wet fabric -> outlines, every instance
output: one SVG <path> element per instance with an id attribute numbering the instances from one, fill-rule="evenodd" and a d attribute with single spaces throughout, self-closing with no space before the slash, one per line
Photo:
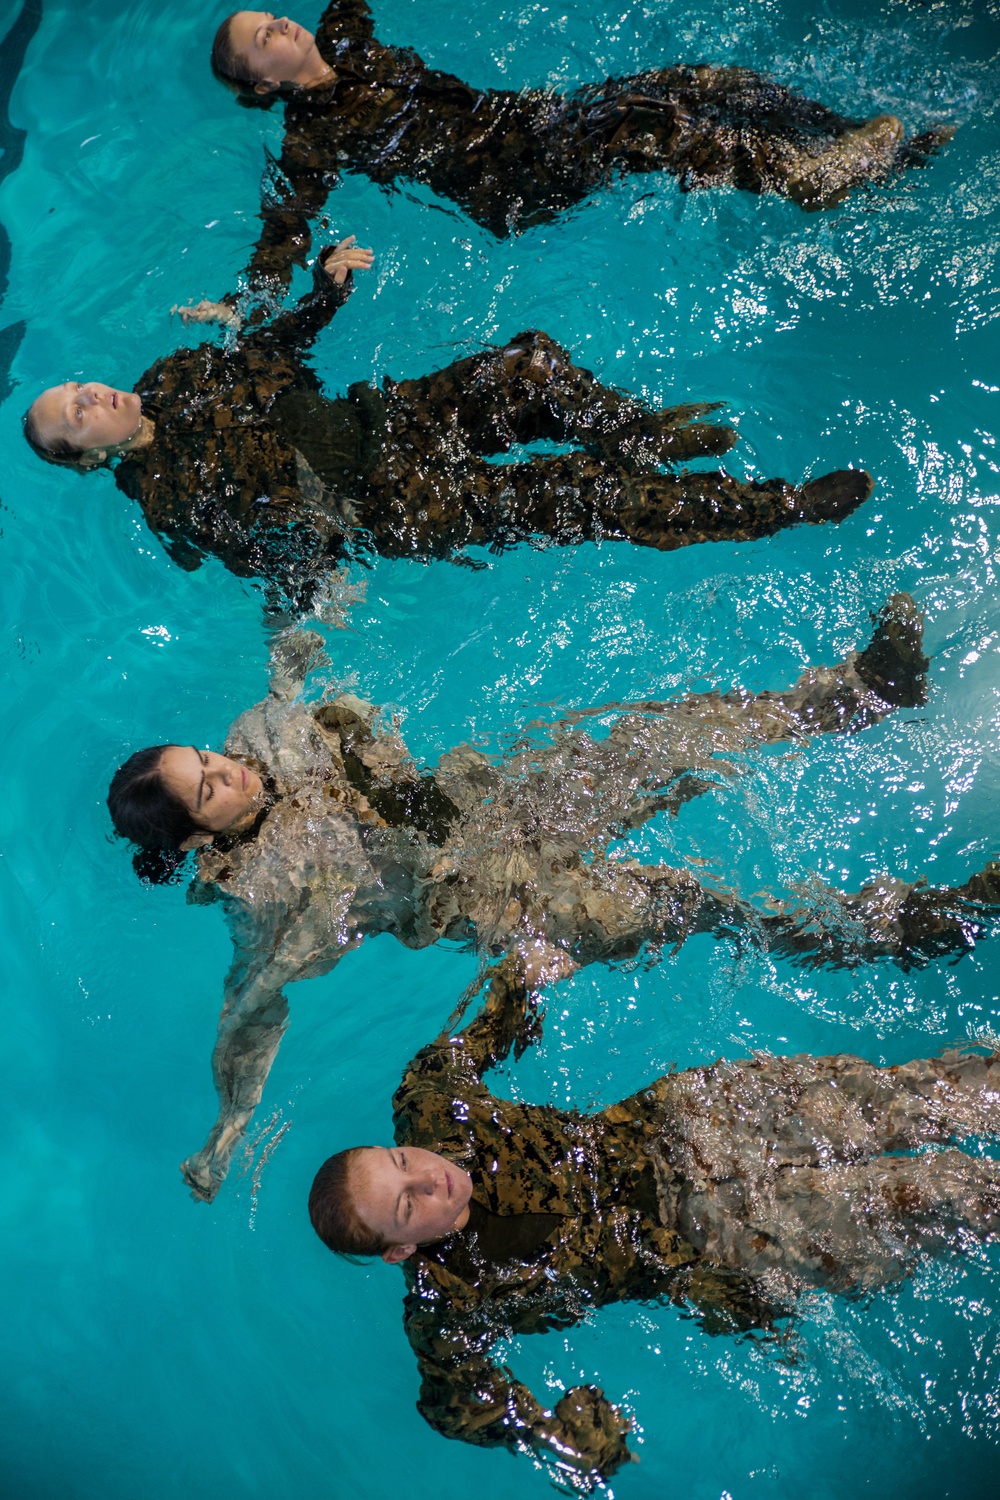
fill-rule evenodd
<path id="1" fill-rule="evenodd" d="M 932 952 L 963 951 L 978 930 L 966 891 L 928 891 L 923 913 L 909 914 L 901 882 L 890 922 L 872 890 L 840 899 L 847 912 L 760 910 L 726 889 L 710 887 L 686 869 L 640 863 L 608 852 L 610 841 L 739 771 L 740 757 L 755 746 L 827 732 L 854 733 L 890 714 L 893 706 L 863 675 L 879 654 L 884 618 L 871 647 L 835 667 L 810 669 L 786 692 L 703 694 L 666 702 L 616 705 L 531 732 L 516 750 L 498 759 L 466 746 L 447 752 L 432 769 L 417 768 L 393 725 L 376 708 L 351 695 L 334 694 L 309 705 L 299 696 L 310 662 L 319 667 L 320 637 L 299 631 L 277 637 L 270 696 L 236 720 L 225 745 L 226 754 L 246 759 L 267 778 L 276 798 L 254 833 L 201 851 L 190 899 L 223 903 L 235 945 L 213 1064 L 220 1113 L 204 1148 L 184 1164 L 187 1180 L 198 1196 L 213 1197 L 262 1092 L 287 1021 L 285 985 L 328 972 L 365 938 L 386 931 L 414 949 L 447 937 L 497 957 L 534 941 L 560 948 L 580 964 L 626 958 L 702 931 L 781 945 L 787 936 L 801 961 L 850 963 L 871 955 L 918 962 L 927 932 Z M 611 721 L 607 733 L 595 737 L 584 726 L 597 714 Z M 988 872 L 978 879 L 1000 900 L 1000 876 Z"/>
<path id="2" fill-rule="evenodd" d="M 413 50 L 384 46 L 373 37 L 374 23 L 365 0 L 337 0 L 326 9 L 316 36 L 318 49 L 337 75 L 329 85 L 286 95 L 284 141 L 270 180 L 262 235 L 251 264 L 252 277 L 282 288 L 310 245 L 309 220 L 319 213 L 341 172 L 357 172 L 388 188 L 401 181 L 419 182 L 457 205 L 477 223 L 498 238 L 551 219 L 624 173 L 668 171 L 684 190 L 728 185 L 756 193 L 789 193 L 795 178 L 858 123 L 744 68 L 669 67 L 587 86 L 565 96 L 546 89 L 504 90 L 474 88 L 453 75 L 428 68 Z"/>
<path id="3" fill-rule="evenodd" d="M 466 1229 L 419 1251 L 404 1264 L 407 1288 L 403 1320 L 422 1376 L 418 1410 L 443 1435 L 478 1444 L 532 1449 L 558 1464 L 605 1477 L 627 1459 L 626 1424 L 598 1388 L 577 1386 L 547 1411 L 509 1368 L 492 1362 L 490 1349 L 501 1338 L 568 1327 L 599 1307 L 623 1300 L 669 1299 L 694 1311 L 709 1332 L 770 1329 L 807 1286 L 856 1295 L 895 1285 L 912 1270 L 918 1255 L 961 1246 L 963 1234 L 986 1240 L 1000 1230 L 1000 1163 L 944 1148 L 970 1136 L 1000 1133 L 1000 1054 L 954 1054 L 887 1069 L 854 1057 L 758 1057 L 667 1074 L 623 1101 L 591 1115 L 496 1097 L 483 1083 L 484 1072 L 538 1037 L 539 1023 L 519 958 L 510 958 L 494 970 L 483 1009 L 463 1031 L 446 1030 L 409 1063 L 393 1101 L 396 1143 L 437 1151 L 473 1176 L 473 1211 Z M 554 1227 L 526 1252 L 496 1256 L 502 1237 L 482 1235 L 483 1221 L 548 1214 Z"/>
<path id="4" fill-rule="evenodd" d="M 707 540 L 747 540 L 802 521 L 838 520 L 867 498 L 871 483 L 861 471 L 843 471 L 798 489 L 780 479 L 741 482 L 723 472 L 663 474 L 658 467 L 730 448 L 734 431 L 703 421 L 713 406 L 694 403 L 657 411 L 600 383 L 541 331 L 528 330 L 505 346 L 460 360 L 429 376 L 376 388 L 356 383 L 343 398 L 327 398 L 304 358 L 317 334 L 349 296 L 351 281 L 339 288 L 317 266 L 313 291 L 270 324 L 229 340 L 176 351 L 153 366 L 135 386 L 155 430 L 150 445 L 127 453 L 114 470 L 117 485 L 134 500 L 175 561 L 191 571 L 210 553 L 239 576 L 264 579 L 276 604 L 303 607 L 338 560 L 370 551 L 389 557 L 448 558 L 468 546 L 506 547 L 539 538 L 566 545 L 606 537 L 669 550 Z M 486 458 L 541 439 L 578 446 L 575 452 L 503 465 Z"/>

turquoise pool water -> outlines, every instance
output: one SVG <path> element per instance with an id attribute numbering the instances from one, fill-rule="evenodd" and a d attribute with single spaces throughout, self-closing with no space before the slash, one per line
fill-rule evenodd
<path id="1" fill-rule="evenodd" d="M 217 16 L 194 2 L 46 3 L 9 110 L 26 135 L 23 163 L 0 187 L 13 260 L 0 322 L 27 321 L 0 416 L 4 651 L 2 891 L 5 925 L 3 1490 L 18 1500 L 375 1500 L 546 1495 L 550 1481 L 530 1460 L 445 1442 L 416 1414 L 417 1372 L 401 1329 L 399 1272 L 338 1264 L 311 1234 L 303 1205 L 314 1168 L 337 1145 L 389 1135 L 389 1098 L 406 1058 L 438 1028 L 476 968 L 468 953 L 373 942 L 329 977 L 291 990 L 292 1023 L 245 1151 L 210 1209 L 188 1200 L 176 1170 L 215 1116 L 208 1064 L 229 948 L 218 911 L 186 906 L 183 889 L 142 889 L 107 824 L 104 790 L 124 751 L 163 738 L 219 745 L 230 720 L 265 689 L 266 643 L 258 595 L 213 563 L 191 576 L 174 567 L 110 480 L 41 467 L 20 440 L 19 416 L 37 387 L 77 374 L 125 385 L 187 335 L 167 316 L 171 303 L 229 290 L 252 242 L 263 143 L 278 143 L 278 119 L 238 111 L 208 77 L 205 54 Z M 422 190 L 386 197 L 365 179 L 348 178 L 330 202 L 331 224 L 377 249 L 376 267 L 317 346 L 316 363 L 333 389 L 372 375 L 417 375 L 484 341 L 541 325 L 604 377 L 662 402 L 691 395 L 727 400 L 743 434 L 735 465 L 792 479 L 855 462 L 878 476 L 876 496 L 842 526 L 662 555 L 617 545 L 508 553 L 483 571 L 378 561 L 345 630 L 329 632 L 336 679 L 399 711 L 410 747 L 426 758 L 465 738 L 494 745 L 540 711 L 715 685 L 782 686 L 810 661 L 832 661 L 866 637 L 868 616 L 896 587 L 912 590 L 927 615 L 931 702 L 846 742 L 827 737 L 801 753 L 761 755 L 740 781 L 644 832 L 640 847 L 674 861 L 700 860 L 747 892 L 826 879 L 854 888 L 881 871 L 959 882 L 997 851 L 1000 704 L 998 247 L 1000 240 L 999 6 L 980 0 L 831 0 L 813 7 L 763 0 L 713 9 L 673 0 L 614 6 L 378 0 L 378 33 L 479 84 L 574 83 L 670 60 L 730 59 L 766 70 L 851 114 L 893 109 L 914 129 L 945 117 L 962 129 L 931 168 L 822 217 L 736 193 L 682 196 L 668 179 L 631 179 L 553 225 L 501 246 Z M 640 1460 L 611 1484 L 620 1500 L 838 1500 L 859 1493 L 920 1500 L 996 1493 L 1000 1258 L 991 1250 L 927 1265 L 902 1293 L 863 1305 L 812 1296 L 788 1349 L 709 1338 L 671 1307 L 610 1308 L 570 1333 L 519 1340 L 504 1355 L 541 1399 L 593 1380 L 634 1416 Z M 666 1068 L 762 1047 L 904 1060 L 1000 1026 L 1000 943 L 987 941 L 958 965 L 818 974 L 700 937 L 656 966 L 586 972 L 551 997 L 543 1043 L 497 1081 L 524 1097 L 585 1106 L 619 1097 Z"/>

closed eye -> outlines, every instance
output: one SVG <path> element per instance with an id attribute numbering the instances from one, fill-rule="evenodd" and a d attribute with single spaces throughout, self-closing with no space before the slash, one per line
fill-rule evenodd
<path id="1" fill-rule="evenodd" d="M 212 788 L 203 773 L 208 764 L 208 755 L 197 748 L 199 747 L 192 746 L 203 769 L 196 802 L 196 810 L 200 810 L 204 801 L 210 800 L 212 794 Z"/>

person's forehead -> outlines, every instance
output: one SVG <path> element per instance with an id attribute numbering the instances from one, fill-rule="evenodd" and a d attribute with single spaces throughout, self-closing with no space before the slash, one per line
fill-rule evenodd
<path id="1" fill-rule="evenodd" d="M 361 1155 L 354 1158 L 352 1175 L 367 1192 L 395 1192 L 394 1178 L 396 1170 L 393 1148 L 379 1147 L 366 1148 Z"/>
<path id="2" fill-rule="evenodd" d="M 47 389 L 38 397 L 35 404 L 37 413 L 51 419 L 64 414 L 70 396 L 75 389 L 75 382 L 67 381 Z"/>
<path id="3" fill-rule="evenodd" d="M 202 768 L 200 756 L 192 746 L 170 745 L 163 753 L 162 758 L 164 775 L 169 778 L 180 778 L 187 780 L 200 777 Z"/>
<path id="4" fill-rule="evenodd" d="M 250 45 L 254 40 L 258 28 L 269 18 L 271 13 L 263 11 L 242 11 L 236 13 L 232 26 L 235 42 Z"/>

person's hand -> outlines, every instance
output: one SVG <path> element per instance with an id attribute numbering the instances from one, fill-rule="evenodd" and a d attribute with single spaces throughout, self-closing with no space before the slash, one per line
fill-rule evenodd
<path id="1" fill-rule="evenodd" d="M 563 949 L 539 940 L 522 951 L 525 984 L 530 990 L 539 989 L 572 975 L 578 967 L 576 961 Z"/>
<path id="2" fill-rule="evenodd" d="M 343 285 L 350 271 L 369 269 L 373 262 L 373 251 L 357 247 L 355 235 L 350 235 L 334 246 L 320 253 L 320 263 L 325 272 L 336 285 Z"/>
<path id="3" fill-rule="evenodd" d="M 556 1425 L 550 1436 L 549 1444 L 559 1461 L 578 1470 L 582 1475 L 608 1477 L 624 1464 L 638 1459 L 629 1451 L 625 1440 L 631 1425 L 618 1409 L 608 1402 L 600 1388 L 592 1386 L 576 1386 L 567 1391 L 555 1407 Z"/>
<path id="4" fill-rule="evenodd" d="M 229 326 L 239 326 L 240 321 L 238 313 L 226 303 L 203 299 L 199 304 L 186 306 L 174 305 L 170 308 L 171 315 L 178 315 L 186 325 L 190 323 L 209 323 L 214 322 Z"/>

